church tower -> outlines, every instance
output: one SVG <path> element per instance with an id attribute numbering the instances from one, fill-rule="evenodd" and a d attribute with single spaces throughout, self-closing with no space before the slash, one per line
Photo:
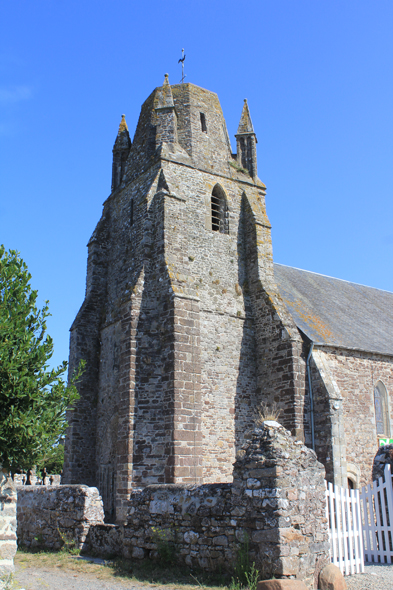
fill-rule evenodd
<path id="1" fill-rule="evenodd" d="M 142 106 L 132 145 L 123 115 L 113 152 L 112 191 L 103 206 L 103 214 L 88 244 L 88 268 L 85 300 L 70 330 L 70 372 L 82 358 L 86 360 L 86 371 L 79 386 L 81 398 L 73 411 L 69 411 L 63 483 L 83 483 L 99 487 L 108 519 L 123 519 L 131 489 L 153 483 L 199 483 L 230 481 L 234 458 L 252 424 L 255 406 L 262 400 L 276 400 L 284 411 L 284 424 L 300 435 L 303 423 L 303 409 L 299 380 L 293 379 L 302 341 L 279 295 L 274 280 L 270 226 L 265 207 L 265 186 L 257 177 L 256 138 L 246 101 L 236 137 L 238 154 L 233 154 L 217 94 L 187 83 L 170 86 L 167 74 L 163 85 L 155 89 Z"/>

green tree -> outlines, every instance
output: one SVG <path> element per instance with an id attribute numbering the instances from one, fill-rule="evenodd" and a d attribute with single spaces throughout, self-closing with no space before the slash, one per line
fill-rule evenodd
<path id="1" fill-rule="evenodd" d="M 52 447 L 58 443 L 66 428 L 65 412 L 67 407 L 73 405 L 79 397 L 75 384 L 83 370 L 83 362 L 67 387 L 63 380 L 63 376 L 67 369 L 65 360 L 57 369 L 50 369 L 48 363 L 53 353 L 53 341 L 46 333 L 46 318 L 50 315 L 46 301 L 41 311 L 36 304 L 37 292 L 30 287 L 31 276 L 24 262 L 16 251 L 6 251 L 4 246 L 0 246 L 0 463 L 13 474 L 18 469 L 30 469 L 39 458 L 47 455 Z"/>
<path id="2" fill-rule="evenodd" d="M 42 478 L 43 470 L 45 467 L 47 474 L 61 474 L 63 469 L 64 459 L 64 440 L 49 449 L 45 455 L 38 457 L 36 465 L 37 471 Z"/>

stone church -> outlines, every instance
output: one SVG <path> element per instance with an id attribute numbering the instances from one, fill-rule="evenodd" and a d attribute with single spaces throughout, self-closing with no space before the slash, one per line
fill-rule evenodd
<path id="1" fill-rule="evenodd" d="M 273 263 L 271 228 L 265 206 L 266 187 L 257 176 L 257 140 L 246 100 L 243 106 L 233 154 L 218 95 L 189 83 L 170 85 L 168 77 L 143 103 L 133 142 L 123 115 L 113 149 L 112 192 L 103 205 L 103 213 L 88 244 L 86 297 L 70 330 L 70 372 L 83 357 L 88 366 L 79 385 L 81 399 L 68 416 L 63 483 L 80 483 L 99 487 L 108 519 L 123 520 L 131 489 L 155 483 L 206 483 L 231 481 L 233 461 L 252 426 L 256 405 L 275 402 L 281 410 L 280 422 L 314 449 L 325 466 L 328 480 L 355 488 L 369 480 L 379 437 L 391 435 L 393 380 L 393 294 Z"/>

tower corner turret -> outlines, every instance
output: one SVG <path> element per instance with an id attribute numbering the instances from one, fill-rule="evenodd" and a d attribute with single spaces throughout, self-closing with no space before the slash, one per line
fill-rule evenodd
<path id="1" fill-rule="evenodd" d="M 249 171 L 251 177 L 255 179 L 257 176 L 257 160 L 256 147 L 257 139 L 254 130 L 248 106 L 247 99 L 244 99 L 244 103 L 237 133 L 235 136 L 237 143 L 237 160 L 240 165 Z"/>
<path id="2" fill-rule="evenodd" d="M 131 147 L 131 140 L 129 134 L 128 127 L 125 119 L 125 115 L 123 113 L 118 132 L 114 145 L 113 150 L 112 179 L 112 186 L 111 184 L 112 191 L 116 189 L 120 186 L 123 176 L 124 176 L 125 166 Z"/>

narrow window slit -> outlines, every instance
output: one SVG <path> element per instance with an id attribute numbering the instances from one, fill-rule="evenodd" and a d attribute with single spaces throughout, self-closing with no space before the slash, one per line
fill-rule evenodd
<path id="1" fill-rule="evenodd" d="M 132 226 L 134 222 L 134 206 L 133 199 L 131 199 L 130 204 L 130 226 Z"/>
<path id="2" fill-rule="evenodd" d="M 205 114 L 201 112 L 200 113 L 201 128 L 202 132 L 208 133 L 207 132 L 207 128 Z"/>

